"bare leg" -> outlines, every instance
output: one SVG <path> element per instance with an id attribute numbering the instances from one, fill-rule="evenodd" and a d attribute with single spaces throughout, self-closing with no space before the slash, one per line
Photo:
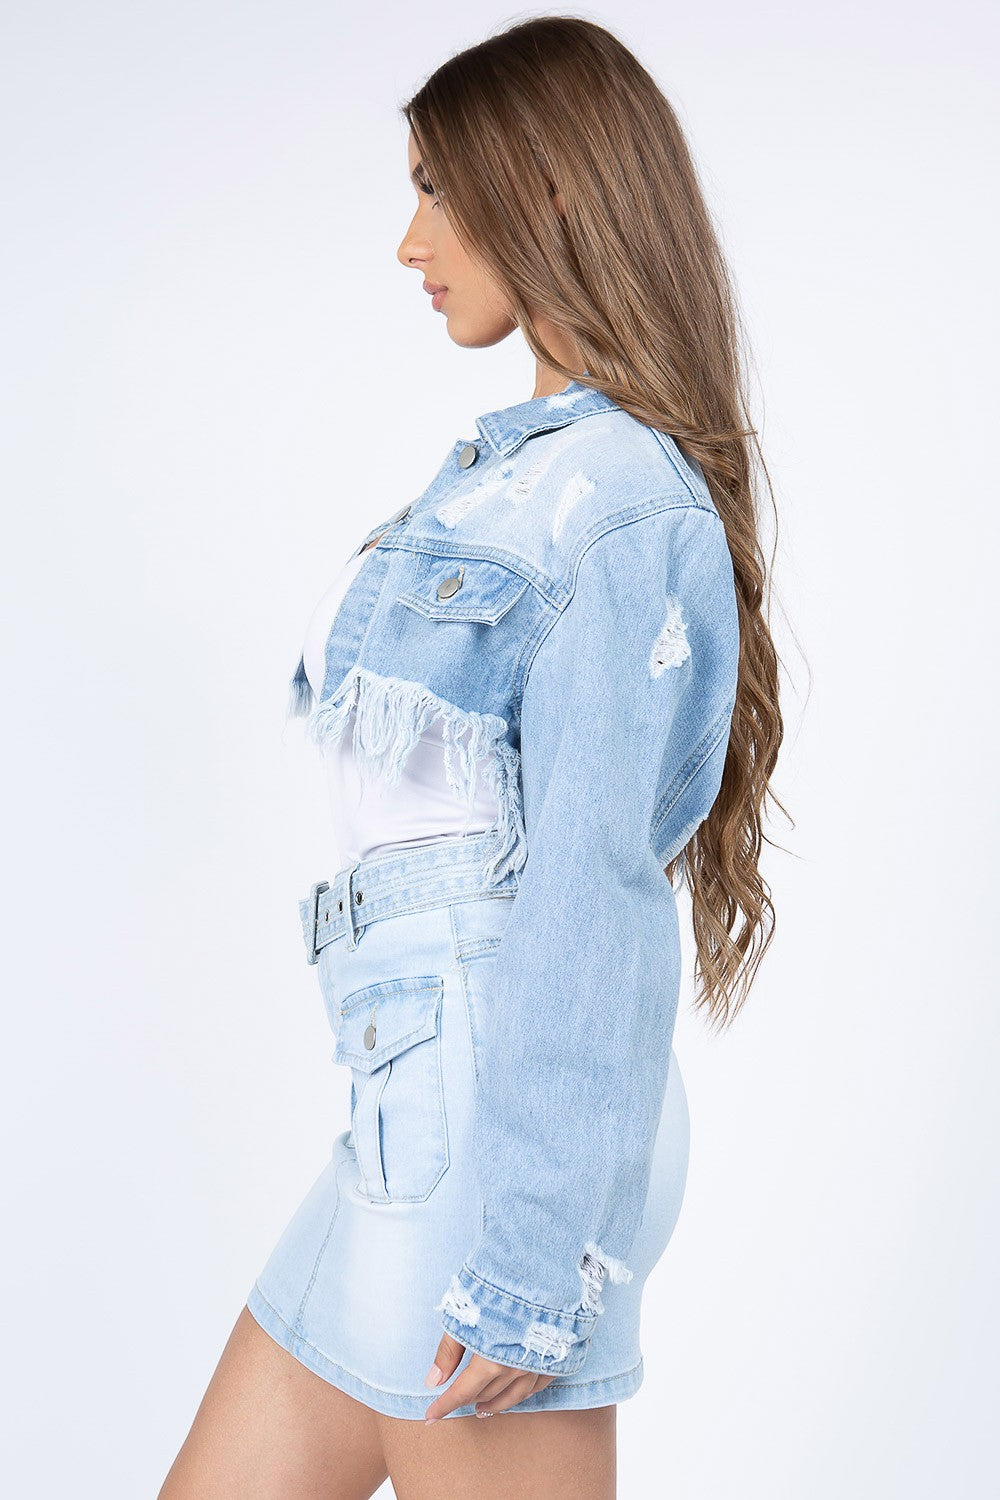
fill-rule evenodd
<path id="1" fill-rule="evenodd" d="M 475 1496 L 475 1500 L 533 1500 L 614 1500 L 616 1489 L 616 1405 L 584 1410 L 498 1413 L 491 1417 L 449 1417 L 428 1428 L 421 1422 L 374 1414 L 397 1500 L 438 1500 L 450 1496 Z"/>
<path id="2" fill-rule="evenodd" d="M 292 1500 L 369 1500 L 388 1475 L 374 1412 L 312 1372 L 271 1339 L 244 1306 L 241 1311 L 184 1442 L 160 1490 L 158 1500 Z"/>

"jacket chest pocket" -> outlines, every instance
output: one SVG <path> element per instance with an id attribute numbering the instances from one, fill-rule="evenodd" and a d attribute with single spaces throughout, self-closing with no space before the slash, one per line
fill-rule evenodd
<path id="1" fill-rule="evenodd" d="M 340 1007 L 334 1060 L 352 1068 L 352 1134 L 358 1162 L 361 1192 L 372 1202 L 422 1201 L 428 1197 L 450 1163 L 441 1071 L 440 1022 L 444 983 L 442 976 L 418 976 L 384 981 L 365 987 L 346 997 Z"/>
<path id="2" fill-rule="evenodd" d="M 529 587 L 528 581 L 503 564 L 482 559 L 416 554 L 409 585 L 397 596 L 397 602 L 433 621 L 473 622 L 494 625 L 502 619 Z"/>

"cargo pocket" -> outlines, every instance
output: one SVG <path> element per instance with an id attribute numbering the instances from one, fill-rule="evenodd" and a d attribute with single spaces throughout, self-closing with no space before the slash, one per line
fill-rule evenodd
<path id="1" fill-rule="evenodd" d="M 334 1060 L 351 1067 L 353 1084 L 351 1130 L 360 1176 L 360 1192 L 372 1202 L 406 1202 L 426 1200 L 450 1163 L 442 1081 L 439 1028 L 444 985 L 442 976 L 419 976 L 385 981 L 364 987 L 345 998 L 340 1006 Z"/>

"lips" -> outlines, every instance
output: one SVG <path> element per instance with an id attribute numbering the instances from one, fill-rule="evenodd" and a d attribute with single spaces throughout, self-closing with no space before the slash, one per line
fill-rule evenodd
<path id="1" fill-rule="evenodd" d="M 435 284 L 425 280 L 423 283 L 423 287 L 426 292 L 433 296 L 440 292 L 446 291 L 447 287 L 441 284 Z"/>

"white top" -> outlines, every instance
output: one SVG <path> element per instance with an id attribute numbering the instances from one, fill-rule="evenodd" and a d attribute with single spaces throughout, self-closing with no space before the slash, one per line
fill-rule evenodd
<path id="1" fill-rule="evenodd" d="M 372 778 L 362 790 L 352 740 L 356 709 L 352 708 L 345 729 L 334 745 L 323 745 L 334 842 L 335 872 L 350 866 L 374 853 L 489 830 L 498 819 L 498 797 L 485 774 L 485 758 L 479 759 L 472 808 L 448 783 L 445 772 L 444 749 L 441 721 L 436 719 L 425 730 L 404 763 L 400 780 L 393 786 Z M 324 684 L 326 643 L 335 617 L 348 587 L 370 556 L 370 547 L 349 560 L 316 605 L 307 625 L 303 654 L 306 674 L 318 704 Z"/>

